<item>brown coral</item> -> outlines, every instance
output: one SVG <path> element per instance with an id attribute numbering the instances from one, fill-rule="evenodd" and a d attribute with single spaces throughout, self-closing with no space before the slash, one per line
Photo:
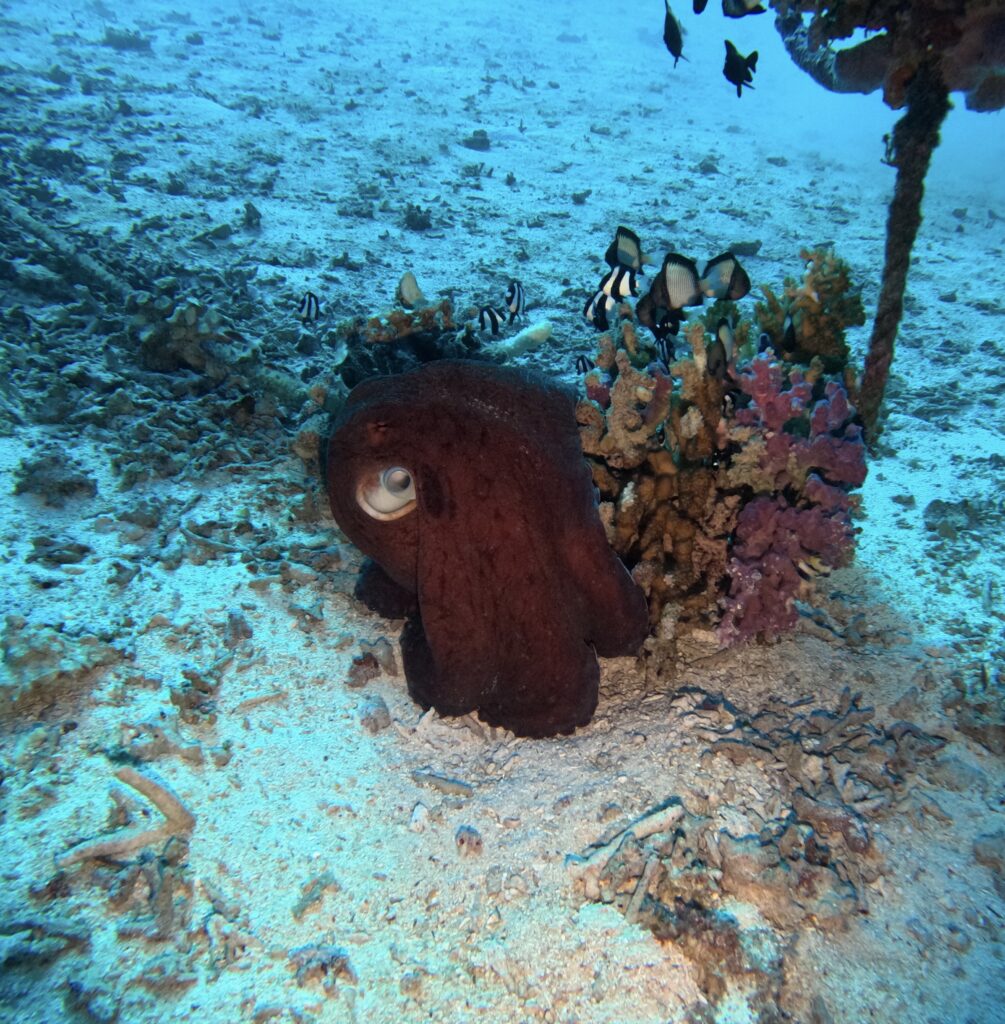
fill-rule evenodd
<path id="1" fill-rule="evenodd" d="M 848 264 L 830 249 L 804 250 L 799 253 L 807 266 L 801 283 L 786 277 L 782 297 L 777 297 L 770 287 L 763 286 L 765 301 L 756 305 L 755 315 L 762 332 L 769 335 L 774 349 L 785 361 L 809 364 L 816 357 L 821 360 L 823 369 L 829 373 L 841 372 L 849 360 L 849 352 L 845 331 L 848 326 L 865 324 L 865 316 L 859 291 L 852 287 Z M 791 317 L 792 332 L 786 333 L 786 317 Z"/>

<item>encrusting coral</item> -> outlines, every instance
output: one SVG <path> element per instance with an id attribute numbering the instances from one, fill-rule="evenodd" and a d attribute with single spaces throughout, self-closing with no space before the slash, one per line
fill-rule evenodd
<path id="1" fill-rule="evenodd" d="M 641 370 L 620 342 L 628 335 L 637 347 L 633 323 L 621 320 L 614 333 L 601 336 L 596 368 L 585 375 L 586 396 L 576 409 L 583 449 L 591 463 L 610 540 L 648 596 L 651 622 L 660 638 L 672 639 L 678 622 L 715 629 L 721 643 L 730 644 L 754 637 L 771 637 L 795 625 L 795 599 L 810 577 L 847 563 L 852 551 L 854 498 L 849 492 L 865 480 L 865 448 L 844 378 L 850 375 L 843 329 L 863 318 L 844 263 L 828 251 L 802 254 L 809 264 L 803 283 L 787 282 L 782 301 L 765 288 L 766 302 L 756 309 L 763 344 L 782 334 L 786 316 L 797 311 L 806 330 L 807 345 L 781 359 L 771 350 L 753 356 L 750 341 L 759 332 L 743 319 L 733 327 L 740 354 L 730 360 L 724 379 L 709 371 L 706 327 L 737 311 L 733 304 L 717 303 L 704 318 L 690 321 L 684 334 L 690 353 L 664 368 L 654 360 Z M 789 360 L 797 356 L 810 365 L 801 366 Z"/>
<path id="2" fill-rule="evenodd" d="M 950 92 L 964 92 L 968 109 L 988 112 L 1005 108 L 1005 15 L 1000 0 L 784 0 L 770 0 L 777 13 L 776 27 L 792 60 L 829 91 L 869 93 L 882 87 L 884 101 L 893 109 L 907 108 L 888 136 L 885 163 L 896 169 L 896 180 L 888 214 L 882 283 L 858 400 L 861 419 L 870 444 L 876 443 L 881 431 L 880 414 L 902 312 L 912 249 L 921 223 L 925 177 L 948 109 Z M 833 45 L 864 31 L 865 38 L 843 48 Z"/>

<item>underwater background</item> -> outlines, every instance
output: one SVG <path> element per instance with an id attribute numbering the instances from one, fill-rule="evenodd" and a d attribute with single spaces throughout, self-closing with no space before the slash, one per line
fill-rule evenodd
<path id="1" fill-rule="evenodd" d="M 929 168 L 881 425 L 867 451 L 847 395 L 854 399 L 879 298 L 894 170 L 887 141 L 899 116 L 880 96 L 830 93 L 792 64 L 769 12 L 731 18 L 677 1 L 683 56 L 674 63 L 661 2 L 338 4 L 0 3 L 0 439 L 3 606 L 0 704 L 0 1022 L 656 1021 L 996 1022 L 1005 992 L 1005 808 L 1003 802 L 1005 607 L 1005 200 L 1002 114 L 970 110 L 956 90 Z M 354 596 L 364 559 L 333 519 L 323 477 L 324 441 L 350 387 L 378 374 L 408 371 L 444 356 L 537 369 L 577 393 L 577 418 L 610 541 L 650 600 L 651 632 L 638 655 L 601 659 L 600 702 L 590 724 L 569 735 L 528 740 L 478 718 L 425 712 L 409 695 L 399 645 L 404 615 L 377 616 Z M 583 317 L 620 224 L 636 232 L 651 260 L 637 277 L 644 294 L 670 252 L 698 263 L 735 251 L 753 286 L 735 305 L 691 310 L 669 353 L 623 303 L 603 331 Z M 785 314 L 822 304 L 836 315 L 834 365 L 784 358 Z M 722 312 L 737 333 L 727 381 L 705 372 L 706 349 Z M 836 540 L 781 553 L 801 512 L 841 525 Z M 743 93 L 723 75 L 724 40 L 759 59 Z M 742 525 L 770 505 L 776 576 Z M 815 390 L 770 419 L 804 377 Z M 488 602 L 519 604 L 526 596 L 507 584 Z M 528 463 L 525 491 L 554 497 Z M 691 501 L 688 531 L 664 518 Z M 671 502 L 658 481 L 680 482 Z"/>

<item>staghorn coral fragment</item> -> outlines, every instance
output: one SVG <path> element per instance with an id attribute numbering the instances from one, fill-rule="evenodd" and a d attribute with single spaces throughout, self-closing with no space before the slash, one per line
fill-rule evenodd
<path id="1" fill-rule="evenodd" d="M 145 847 L 179 835 L 186 835 L 195 828 L 196 818 L 172 792 L 154 779 L 127 766 L 120 769 L 115 773 L 116 777 L 144 795 L 164 816 L 164 823 L 154 828 L 115 836 L 109 839 L 86 842 L 57 857 L 56 861 L 57 867 L 64 868 L 85 860 L 104 858 L 121 859 Z"/>
<path id="2" fill-rule="evenodd" d="M 505 339 L 486 346 L 485 351 L 491 358 L 506 359 L 521 355 L 542 345 L 550 339 L 553 333 L 553 324 L 548 320 L 543 320 L 524 328 L 511 338 Z"/>

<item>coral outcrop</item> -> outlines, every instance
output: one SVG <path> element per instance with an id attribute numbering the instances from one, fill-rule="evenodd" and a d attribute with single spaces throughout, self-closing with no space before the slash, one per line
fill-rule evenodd
<path id="1" fill-rule="evenodd" d="M 756 308 L 760 331 L 749 321 L 736 321 L 737 351 L 723 376 L 709 372 L 706 326 L 721 321 L 724 312 L 737 313 L 733 304 L 717 303 L 702 320 L 691 320 L 684 335 L 690 352 L 665 369 L 654 360 L 641 370 L 622 342 L 626 335 L 639 348 L 632 322 L 619 323 L 616 334 L 602 336 L 595 368 L 585 376 L 586 393 L 577 410 L 583 448 L 591 464 L 611 542 L 648 595 L 651 623 L 663 639 L 673 638 L 679 622 L 715 630 L 722 644 L 775 636 L 796 624 L 796 596 L 829 570 L 848 563 L 853 547 L 854 488 L 861 485 L 866 474 L 864 442 L 847 389 L 845 326 L 861 322 L 861 304 L 851 286 L 846 265 L 829 252 L 803 253 L 809 264 L 802 285 L 788 281 L 782 301 L 765 288 L 766 302 Z M 751 337 L 785 335 L 784 324 L 794 310 L 801 314 L 807 344 L 779 359 L 772 350 L 752 356 Z"/>

